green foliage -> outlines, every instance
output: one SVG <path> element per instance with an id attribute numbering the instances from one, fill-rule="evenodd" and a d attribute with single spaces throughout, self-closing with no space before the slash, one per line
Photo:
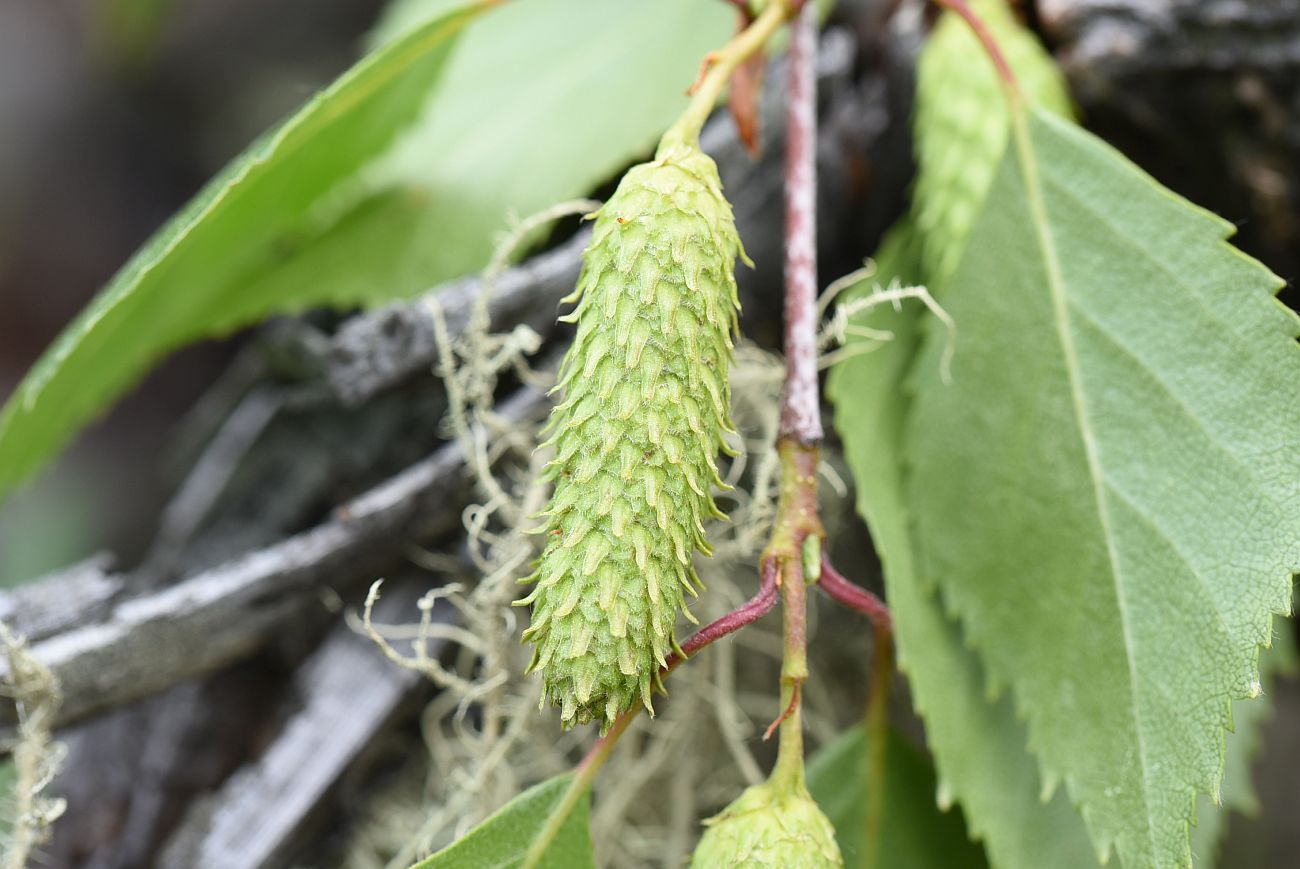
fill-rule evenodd
<path id="1" fill-rule="evenodd" d="M 886 750 L 886 782 L 876 865 L 897 869 L 978 869 L 987 865 L 981 849 L 970 841 L 959 811 L 941 813 L 935 806 L 935 775 L 927 759 L 891 730 Z M 867 866 L 866 820 L 869 805 L 875 797 L 867 789 L 867 772 L 869 736 L 864 726 L 854 726 L 810 758 L 807 772 L 809 791 L 834 826 L 840 850 L 849 869 Z"/>
<path id="2" fill-rule="evenodd" d="M 1227 738 L 1221 806 L 1203 794 L 1198 801 L 1195 827 L 1190 834 L 1194 865 L 1203 869 L 1215 865 L 1230 813 L 1234 811 L 1246 816 L 1258 815 L 1260 806 L 1251 777 L 1251 766 L 1261 746 L 1263 725 L 1272 714 L 1272 701 L 1269 693 L 1281 676 L 1286 675 L 1294 678 L 1296 674 L 1296 650 L 1292 632 L 1284 628 L 1275 635 L 1273 648 L 1266 654 L 1261 654 L 1260 663 L 1264 692 L 1259 698 L 1235 701 L 1231 709 L 1235 735 Z"/>
<path id="3" fill-rule="evenodd" d="M 972 831 L 985 840 L 994 865 L 1006 869 L 1052 866 L 1098 866 L 1082 820 L 1060 788 L 1045 804 L 1036 761 L 1026 748 L 1026 734 L 1008 696 L 990 702 L 985 671 L 964 641 L 959 627 L 945 617 L 937 597 L 920 587 L 915 578 L 901 463 L 904 425 L 910 410 L 904 383 L 913 364 L 922 312 L 920 308 L 881 306 L 860 321 L 864 325 L 893 332 L 894 339 L 872 353 L 851 358 L 832 370 L 828 390 L 836 405 L 835 419 L 857 487 L 858 509 L 867 520 L 884 567 L 903 669 L 908 673 L 914 704 L 927 721 L 927 737 L 944 780 L 939 789 L 945 803 L 955 798 L 965 805 Z M 1247 700 L 1234 703 L 1235 735 L 1228 737 L 1224 806 L 1249 813 L 1254 802 L 1249 781 L 1249 763 L 1258 740 L 1257 729 L 1268 711 L 1265 700 Z M 904 224 L 893 230 L 876 256 L 878 280 L 914 283 L 920 278 L 920 245 L 911 226 Z M 1197 866 L 1209 867 L 1225 813 L 1203 798 L 1192 840 Z M 1262 666 L 1269 670 L 1293 660 L 1287 631 L 1278 635 L 1282 647 L 1262 657 Z M 814 794 L 838 825 L 838 815 L 816 786 L 818 764 L 809 770 Z M 921 367 L 914 376 L 937 378 L 935 369 Z"/>
<path id="4" fill-rule="evenodd" d="M 675 620 L 699 581 L 691 561 L 694 551 L 710 553 L 703 522 L 721 516 L 709 492 L 721 484 L 714 459 L 731 427 L 729 373 L 738 308 L 734 269 L 741 247 L 714 162 L 696 146 L 665 141 L 654 161 L 631 169 L 599 214 L 575 294 L 576 308 L 565 320 L 578 322 L 577 335 L 563 362 L 559 384 L 566 396 L 551 417 L 557 454 L 547 469 L 556 486 L 544 529 L 548 542 L 533 578 L 537 587 L 520 604 L 534 604 L 531 627 L 523 635 L 536 646 L 531 668 L 543 673 L 546 700 L 561 708 L 565 726 L 599 720 L 603 730 L 639 699 L 648 709 L 668 654 L 676 649 Z"/>
<path id="5" fill-rule="evenodd" d="M 410 869 L 513 869 L 522 865 L 525 856 L 539 835 L 543 833 L 553 813 L 560 807 L 574 775 L 566 774 L 548 780 L 531 788 L 518 796 L 453 844 L 415 865 Z M 549 844 L 537 869 L 594 869 L 595 865 L 589 829 L 589 795 L 584 794 Z"/>
<path id="6" fill-rule="evenodd" d="M 1050 789 L 1063 777 L 1103 851 L 1115 843 L 1129 866 L 1191 865 L 1187 839 L 1195 792 L 1218 793 L 1230 700 L 1259 694 L 1258 648 L 1271 642 L 1271 614 L 1290 612 L 1292 572 L 1300 567 L 1300 504 L 1294 496 L 1300 476 L 1300 402 L 1282 400 L 1300 381 L 1297 319 L 1272 299 L 1281 282 L 1222 242 L 1232 227 L 1176 198 L 1095 138 L 1042 112 L 1032 112 L 1023 120 L 974 229 L 969 249 L 997 254 L 964 258 L 944 299 L 960 333 L 951 388 L 922 379 L 904 438 L 913 472 L 908 483 L 921 576 L 940 585 L 996 684 L 1010 684 Z M 939 341 L 932 341 L 920 369 L 936 364 Z"/>
<path id="7" fill-rule="evenodd" d="M 956 218 L 919 220 L 930 232 L 899 227 L 881 251 L 878 281 L 929 282 L 957 322 L 958 347 L 952 387 L 936 377 L 943 336 L 935 332 L 926 358 L 915 361 L 918 309 L 873 309 L 862 324 L 894 332 L 892 343 L 837 366 L 829 385 L 864 513 L 883 561 L 901 658 L 941 774 L 943 799 L 957 798 L 1000 868 L 1095 865 L 1083 822 L 1062 789 L 1043 788 L 1034 755 L 1050 742 L 1072 789 L 1101 842 L 1124 836 L 1119 852 L 1128 866 L 1169 865 L 1186 857 L 1193 784 L 1208 790 L 1220 764 L 1228 695 L 1253 694 L 1255 642 L 1268 639 L 1268 610 L 1283 611 L 1297 544 L 1284 536 L 1300 524 L 1277 494 L 1295 481 L 1295 420 L 1295 402 L 1279 401 L 1295 378 L 1294 319 L 1269 299 L 1276 281 L 1222 244 L 1226 226 L 1179 201 L 1097 142 L 1040 112 L 1021 147 L 1048 180 L 1048 232 L 1056 258 L 1070 266 L 1066 313 L 1086 335 L 1085 399 L 1105 410 L 1105 456 L 1149 499 L 1148 512 L 1195 540 L 1194 553 L 1218 547 L 1218 562 L 1197 565 L 1218 587 L 1205 590 L 1155 536 L 1130 545 L 1145 561 L 1121 578 L 1045 552 L 1090 535 L 1064 508 L 1093 489 L 1078 474 L 1061 476 L 1071 427 L 1041 408 L 1070 400 L 1070 388 L 1044 382 L 1058 320 L 1042 311 L 1050 292 L 1042 274 L 1026 275 L 1025 252 L 1040 236 L 1026 205 L 1002 198 L 966 207 L 960 186 L 926 177 L 993 178 L 992 152 L 953 138 L 959 126 L 936 117 L 988 118 L 970 84 L 976 48 L 971 42 L 967 58 L 923 64 L 917 134 L 922 163 L 916 201 L 920 217 L 956 208 Z M 1229 741 L 1227 804 L 1248 807 L 1247 760 L 1262 703 L 1239 700 L 1235 720 L 1246 733 Z M 1031 743 L 1015 708 L 1036 715 L 1019 694 L 994 691 L 1028 669 L 1040 704 L 1063 704 Z M 993 644 L 999 656 L 993 679 L 958 626 L 946 618 L 935 586 L 965 624 L 971 607 L 985 620 L 977 650 Z M 1131 780 L 1141 776 L 1136 720 L 1140 713 L 1142 739 L 1171 752 L 1146 791 Z M 1252 437 L 1204 431 L 1187 413 L 1227 406 Z M 1105 629 L 1119 621 L 1118 587 L 1143 632 L 1135 646 Z M 1196 830 L 1197 865 L 1212 851 L 1219 811 Z M 1197 714 L 1152 725 L 1170 706 L 1165 692 L 1183 687 L 1180 711 L 1201 704 Z M 1251 526 L 1243 524 L 1262 493 L 1248 477 L 1261 475 L 1275 487 Z M 966 249 L 963 225 L 982 226 L 955 276 L 947 263 Z M 1163 822 L 1164 852 L 1131 845 Z M 1234 476 L 1234 448 L 1268 464 Z M 1133 665 L 1133 682 L 1120 667 L 1103 676 L 1094 661 L 1108 658 Z M 1077 321 L 1101 306 L 1111 333 Z M 908 397 L 908 379 L 931 409 L 923 421 Z M 1174 407 L 1155 381 L 1168 383 L 1189 410 Z M 1238 627 L 1232 640 L 1214 625 L 1234 616 Z M 926 100 L 971 101 L 964 113 Z M 1120 530 L 1141 535 L 1146 518 L 1135 517 Z M 1106 783 L 1078 781 L 1084 764 Z M 1110 344 L 1120 334 L 1137 356 Z M 1146 799 L 1110 808 L 1136 791 Z M 1021 84 L 1033 80 L 1012 56 Z M 936 39 L 925 53 L 953 50 Z M 919 553 L 926 567 L 923 582 L 913 562 Z M 987 86 L 984 100 L 1003 99 Z"/>
<path id="8" fill-rule="evenodd" d="M 366 271 L 350 279 L 360 291 L 376 284 L 395 296 L 421 291 L 437 281 L 480 269 L 490 259 L 497 237 L 513 215 L 529 215 L 556 203 L 585 195 L 652 151 L 661 135 L 688 103 L 684 92 L 696 76 L 702 56 L 728 38 L 735 20 L 725 5 L 687 0 L 657 0 L 653 4 L 572 0 L 529 0 L 504 3 L 465 33 L 431 95 L 422 119 L 368 171 L 362 182 L 370 203 L 384 218 L 366 218 L 355 227 L 343 226 L 331 244 L 345 243 L 354 253 L 374 244 L 383 255 L 366 257 Z M 380 45 L 445 7 L 449 0 L 408 0 L 393 7 L 375 35 Z M 307 269 L 315 258 L 332 265 L 327 249 L 308 251 Z"/>
<path id="9" fill-rule="evenodd" d="M 802 781 L 792 787 L 768 781 L 748 788 L 730 805 L 718 815 L 706 821 L 706 830 L 694 853 L 691 866 L 695 869 L 832 869 L 844 866 L 836 842 L 832 825 L 810 795 Z"/>
<path id="10" fill-rule="evenodd" d="M 1007 698 L 992 703 L 986 693 L 986 678 L 978 661 L 969 653 L 957 626 L 945 617 L 938 597 L 922 588 L 916 577 L 902 462 L 903 431 L 911 408 L 903 386 L 914 364 L 922 317 L 919 308 L 882 306 L 872 310 L 862 324 L 893 332 L 893 339 L 871 353 L 852 357 L 834 368 L 827 387 L 836 407 L 835 421 L 856 486 L 858 508 L 868 524 L 883 567 L 896 636 L 900 666 L 908 676 L 914 706 L 926 721 L 927 738 L 942 780 L 939 790 L 941 803 L 962 802 L 971 832 L 984 840 L 992 864 L 1000 869 L 1039 869 L 1048 865 L 1081 869 L 1096 863 L 1085 829 L 1062 792 L 1044 804 L 1037 764 L 1026 748 L 1024 729 Z M 916 283 L 921 273 L 920 241 L 910 223 L 892 229 L 876 256 L 877 280 Z M 936 368 L 917 369 L 917 377 L 939 378 Z"/>
<path id="11" fill-rule="evenodd" d="M 696 75 L 700 57 L 725 37 L 734 22 L 724 5 L 672 0 L 646 4 L 537 0 L 504 4 L 454 38 L 487 0 L 446 0 L 420 8 L 409 3 L 405 25 L 387 28 L 383 45 L 237 159 L 141 250 L 49 351 L 0 413 L 0 498 L 48 459 L 81 427 L 138 380 L 159 357 L 193 340 L 227 333 L 268 315 L 322 305 L 347 306 L 411 294 L 483 266 L 511 213 L 526 214 L 585 193 L 649 148 L 686 103 L 683 91 Z"/>
<path id="12" fill-rule="evenodd" d="M 885 795 L 867 793 L 867 734 L 859 727 L 825 749 L 797 787 L 753 786 L 706 826 L 694 866 L 830 867 L 864 862 L 868 805 L 885 798 L 878 866 L 1023 868 L 1096 866 L 1114 852 L 1128 869 L 1208 864 L 1228 808 L 1253 809 L 1248 769 L 1266 704 L 1253 698 L 1293 652 L 1259 657 L 1273 640 L 1272 615 L 1290 612 L 1300 556 L 1300 321 L 1273 298 L 1281 282 L 1226 243 L 1232 227 L 1173 195 L 1074 124 L 1061 73 L 1001 0 L 970 0 L 1017 74 L 1021 95 L 1009 95 L 966 23 L 942 15 L 920 60 L 916 133 L 919 170 L 913 210 L 877 254 L 877 278 L 927 284 L 958 325 L 951 384 L 938 377 L 948 335 L 926 327 L 917 308 L 877 307 L 859 322 L 893 335 L 881 348 L 838 365 L 828 384 L 860 501 L 884 566 L 900 656 L 939 771 L 891 735 Z M 0 413 L 0 499 L 169 350 L 282 312 L 405 296 L 482 266 L 508 217 L 588 192 L 646 149 L 679 111 L 699 60 L 733 24 L 725 4 L 533 0 L 508 4 L 469 27 L 494 0 L 403 0 L 377 30 L 371 54 L 228 166 L 130 261 L 38 364 Z M 667 138 L 652 162 L 630 170 L 600 215 L 575 296 L 577 335 L 560 375 L 566 398 L 554 413 L 554 491 L 532 595 L 534 663 L 566 726 L 598 720 L 603 730 L 640 700 L 649 709 L 701 551 L 729 415 L 728 378 L 737 307 L 733 267 L 741 248 L 714 164 L 694 144 Z M 571 774 L 538 784 L 419 867 L 518 866 L 534 848 L 548 867 L 593 867 L 586 792 L 570 807 Z M 163 4 L 153 0 L 122 21 L 124 47 L 148 36 Z"/>
<path id="13" fill-rule="evenodd" d="M 46 353 L 0 412 L 0 497 L 63 444 L 73 431 L 139 377 L 159 355 L 203 335 L 216 334 L 290 305 L 287 299 L 250 291 L 252 278 L 286 256 L 310 225 L 309 213 L 327 193 L 390 143 L 397 129 L 415 119 L 424 95 L 443 66 L 455 36 L 483 7 L 477 3 L 439 17 L 362 61 L 285 122 L 261 138 L 215 178 L 134 257 Z M 330 298 L 309 296 L 300 288 L 297 304 Z"/>
<path id="14" fill-rule="evenodd" d="M 993 65 L 968 24 L 953 13 L 942 14 L 919 58 L 915 118 L 918 172 L 914 195 L 914 220 L 921 234 L 926 279 L 933 289 L 941 285 L 959 262 L 969 231 L 983 201 L 1007 141 L 1011 121 L 1005 90 Z M 1039 105 L 1068 118 L 1073 113 L 1062 75 L 1038 40 L 1019 23 L 1004 0 L 974 0 L 969 5 L 982 18 L 1015 73 L 1022 91 Z"/>
<path id="15" fill-rule="evenodd" d="M 961 800 L 972 832 L 984 840 L 993 864 L 1004 869 L 1097 865 L 1084 827 L 1063 793 L 1044 803 L 1036 761 L 1027 750 L 1024 729 L 1008 700 L 990 701 L 981 664 L 969 653 L 958 627 L 947 619 L 937 596 L 918 585 L 903 485 L 903 432 L 910 409 L 905 387 L 908 378 L 939 380 L 936 366 L 914 369 L 923 311 L 913 306 L 873 308 L 859 322 L 894 336 L 869 354 L 851 356 L 831 371 L 827 390 L 836 406 L 835 420 L 857 488 L 858 510 L 868 522 L 883 567 L 896 631 L 900 666 L 908 676 L 914 704 L 927 722 L 927 737 L 942 779 L 940 794 L 943 804 Z M 891 230 L 875 256 L 877 283 L 929 284 L 938 294 L 965 249 L 968 233 L 994 175 L 1009 135 L 1010 117 L 1005 94 L 990 61 L 963 21 L 945 12 L 926 44 L 920 60 L 915 128 L 919 167 L 912 217 Z M 996 1 L 975 5 L 1004 49 L 1025 94 L 1065 114 L 1070 104 L 1051 59 Z M 967 340 L 958 323 L 959 348 Z"/>

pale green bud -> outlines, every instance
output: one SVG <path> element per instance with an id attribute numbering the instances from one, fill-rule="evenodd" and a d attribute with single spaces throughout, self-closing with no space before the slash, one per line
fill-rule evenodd
<path id="1" fill-rule="evenodd" d="M 706 822 L 707 828 L 693 855 L 691 869 L 730 869 L 734 867 L 753 869 L 831 869 L 844 866 L 834 835 L 833 827 L 801 783 L 797 787 L 779 789 L 769 782 L 749 787 L 740 797 L 718 815 Z"/>

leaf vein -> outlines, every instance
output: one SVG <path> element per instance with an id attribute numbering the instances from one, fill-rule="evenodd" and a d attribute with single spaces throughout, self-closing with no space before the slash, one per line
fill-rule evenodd
<path id="1" fill-rule="evenodd" d="M 1137 676 L 1134 653 L 1135 643 L 1124 580 L 1115 548 L 1111 518 L 1105 504 L 1104 481 L 1095 438 L 1083 393 L 1078 359 L 1069 325 L 1069 309 L 1055 240 L 1047 220 L 1036 156 L 1030 140 L 1027 117 L 1023 111 L 1013 112 L 1016 145 L 1028 203 L 1035 228 L 1036 240 L 1041 250 L 1053 307 L 1053 320 L 1060 342 L 1075 413 L 1093 487 L 1094 504 L 1105 541 L 1124 642 L 1124 655 L 1128 670 L 1132 719 L 1142 773 L 1142 802 L 1146 810 L 1145 826 L 1152 857 L 1159 853 L 1154 826 L 1151 822 L 1150 794 L 1152 789 L 1150 762 L 1142 723 L 1142 709 L 1137 696 Z"/>
<path id="2" fill-rule="evenodd" d="M 1073 297 L 1067 296 L 1066 302 L 1070 309 L 1075 313 L 1099 335 L 1131 361 L 1138 374 L 1147 376 L 1177 407 L 1187 419 L 1203 432 L 1209 443 L 1230 461 L 1235 468 L 1252 483 L 1257 495 L 1273 503 L 1277 503 L 1270 490 L 1259 476 L 1243 459 L 1230 449 L 1224 439 L 1220 439 L 1203 418 L 1174 389 L 1155 367 L 1148 365 L 1126 344 Z"/>

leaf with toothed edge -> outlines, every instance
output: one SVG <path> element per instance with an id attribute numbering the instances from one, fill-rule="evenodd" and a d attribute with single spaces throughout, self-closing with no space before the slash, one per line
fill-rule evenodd
<path id="1" fill-rule="evenodd" d="M 1061 788 L 1045 803 L 1036 759 L 1026 749 L 1026 732 L 1007 695 L 990 702 L 986 692 L 987 676 L 962 637 L 960 627 L 945 616 L 938 596 L 920 587 L 915 576 L 898 460 L 902 447 L 902 430 L 908 407 L 902 384 L 914 357 L 923 310 L 916 307 L 885 307 L 873 309 L 858 324 L 892 332 L 894 339 L 869 354 L 852 357 L 833 368 L 827 389 L 835 404 L 835 419 L 857 490 L 858 509 L 868 523 L 884 568 L 901 667 L 908 677 L 914 705 L 925 720 L 927 741 L 943 779 L 938 799 L 944 807 L 958 801 L 965 810 L 972 835 L 984 841 L 994 865 L 1002 869 L 1039 869 L 1044 866 L 1081 868 L 1099 865 L 1085 827 Z M 1208 796 L 1201 799 L 1191 843 L 1196 867 L 1210 868 L 1230 809 L 1251 815 L 1255 805 L 1249 769 L 1259 740 L 1259 728 L 1268 713 L 1266 696 L 1234 703 L 1235 733 L 1228 735 L 1223 807 L 1216 807 Z M 919 277 L 918 246 L 912 226 L 903 224 L 893 229 L 876 256 L 878 280 L 915 283 Z M 1282 631 L 1260 665 L 1268 673 L 1295 671 L 1295 653 L 1289 631 Z"/>
<path id="2" fill-rule="evenodd" d="M 1017 117 L 1016 133 L 943 301 L 959 327 L 950 388 L 918 377 L 915 407 L 904 430 L 918 573 L 948 601 L 995 684 L 1009 684 L 1050 787 L 1064 779 L 1102 853 L 1116 846 L 1126 867 L 1190 866 L 1189 830 L 1196 792 L 1218 793 L 1231 701 L 1259 694 L 1258 649 L 1271 643 L 1271 615 L 1290 612 L 1292 574 L 1300 565 L 1300 321 L 1273 298 L 1281 282 L 1224 242 L 1232 226 L 1169 193 L 1101 141 L 1038 110 Z M 931 335 L 916 370 L 934 367 L 944 336 Z"/>
<path id="3" fill-rule="evenodd" d="M 892 333 L 892 339 L 870 353 L 850 357 L 833 368 L 827 387 L 835 406 L 835 421 L 856 486 L 858 510 L 867 522 L 884 570 L 901 670 L 907 675 L 914 705 L 926 723 L 926 735 L 941 782 L 936 799 L 944 809 L 960 801 L 972 836 L 984 841 L 992 864 L 1000 869 L 1041 869 L 1048 866 L 1075 869 L 1098 865 L 1082 821 L 1061 791 L 1044 804 L 1037 762 L 1026 749 L 1024 728 L 1007 699 L 989 701 L 983 669 L 962 640 L 959 627 L 944 615 L 939 597 L 921 586 L 915 574 L 901 464 L 903 429 L 909 408 L 903 385 L 914 363 L 924 313 L 918 306 L 881 306 L 858 319 L 859 324 Z M 912 224 L 905 222 L 891 230 L 875 256 L 877 281 L 916 284 L 922 274 L 920 241 Z"/>
<path id="4" fill-rule="evenodd" d="M 1264 693 L 1259 698 L 1235 701 L 1233 705 L 1233 720 L 1235 731 L 1227 740 L 1221 805 L 1216 805 L 1210 797 L 1202 795 L 1198 802 L 1196 821 L 1191 840 L 1194 865 L 1200 869 L 1208 869 L 1216 863 L 1230 812 L 1253 817 L 1261 809 L 1251 778 L 1251 766 L 1261 747 L 1262 737 L 1261 728 L 1273 713 L 1269 691 L 1280 676 L 1296 674 L 1296 648 L 1291 632 L 1284 627 L 1275 638 L 1273 648 L 1261 655 L 1260 664 Z"/>
<path id="5" fill-rule="evenodd" d="M 856 485 L 859 511 L 867 521 L 884 569 L 901 669 L 907 674 L 914 704 L 926 722 L 927 740 L 941 778 L 940 805 L 963 804 L 971 834 L 984 841 L 993 865 L 1005 869 L 1097 866 L 1086 829 L 1061 792 L 1044 804 L 1037 762 L 1026 749 L 1024 728 L 1007 699 L 989 701 L 983 669 L 943 610 L 939 596 L 920 587 L 914 569 L 901 466 L 903 427 L 910 409 L 904 383 L 913 366 L 925 311 L 915 303 L 877 307 L 859 315 L 854 322 L 893 336 L 870 353 L 851 353 L 831 370 L 827 390 L 835 405 L 835 420 Z M 912 216 L 891 229 L 876 254 L 872 284 L 926 284 L 942 301 L 942 288 L 957 262 L 1009 138 L 1010 116 L 1001 84 L 977 39 L 957 16 L 944 12 L 927 42 L 920 61 L 915 126 L 919 167 Z M 1058 71 L 1037 40 L 1017 23 L 1000 0 L 972 3 L 998 40 L 1025 93 L 1061 114 L 1069 114 L 1069 101 Z M 938 368 L 918 371 L 916 376 L 939 379 Z"/>

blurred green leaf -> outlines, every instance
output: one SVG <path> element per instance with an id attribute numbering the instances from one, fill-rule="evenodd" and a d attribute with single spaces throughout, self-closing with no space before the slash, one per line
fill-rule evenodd
<path id="1" fill-rule="evenodd" d="M 912 219 L 920 233 L 925 281 L 934 289 L 941 287 L 958 263 L 973 224 L 1005 150 L 1010 128 L 1010 116 L 1003 84 L 970 26 L 953 12 L 943 12 L 926 41 L 918 61 L 916 106 L 913 123 L 918 169 L 914 192 Z M 1074 115 L 1063 75 L 1035 34 L 1022 25 L 1005 0 L 971 0 L 970 7 L 978 14 L 1006 57 L 1023 93 L 1036 104 L 1066 118 Z"/>
<path id="2" fill-rule="evenodd" d="M 553 814 L 558 809 L 573 778 L 571 773 L 547 780 L 522 793 L 453 844 L 415 865 L 410 869 L 510 869 L 521 865 L 526 854 Z M 589 795 L 584 793 L 546 849 L 538 869 L 596 869 L 589 829 Z"/>
<path id="3" fill-rule="evenodd" d="M 328 285 L 317 282 L 298 287 L 292 300 L 280 294 L 255 291 L 253 277 L 289 257 L 296 239 L 307 233 L 327 194 L 392 142 L 396 131 L 416 118 L 426 93 L 444 65 L 455 35 L 485 7 L 479 2 L 433 20 L 361 61 L 284 123 L 261 138 L 211 182 L 136 255 L 42 357 L 0 412 L 0 498 L 57 450 L 83 424 L 138 379 L 159 356 L 190 341 L 242 325 L 273 312 L 327 295 Z"/>
<path id="4" fill-rule="evenodd" d="M 484 5 L 437 0 L 423 17 L 412 3 L 404 26 L 393 26 L 375 52 L 226 169 L 134 258 L 46 354 L 0 413 L 0 499 L 146 372 L 161 355 L 199 338 L 221 335 L 271 314 L 323 305 L 348 306 L 408 295 L 483 266 L 508 219 L 587 193 L 645 152 L 686 104 L 685 92 L 706 52 L 726 40 L 735 21 L 724 4 L 682 0 L 594 4 L 584 0 L 531 0 L 506 4 L 474 24 L 453 44 L 453 37 Z"/>
<path id="5" fill-rule="evenodd" d="M 661 134 L 687 104 L 685 91 L 695 78 L 703 55 L 727 41 L 735 20 L 725 4 L 695 0 L 657 0 L 653 3 L 576 0 L 527 0 L 505 4 L 465 33 L 429 100 L 423 117 L 383 157 L 368 168 L 349 195 L 356 203 L 329 231 L 297 251 L 294 259 L 263 275 L 257 291 L 291 295 L 298 286 L 325 278 L 343 301 L 415 294 L 442 280 L 475 271 L 487 263 L 497 239 L 513 217 L 524 217 L 557 202 L 585 195 L 652 150 Z M 373 37 L 381 45 L 422 19 L 420 11 L 442 9 L 448 0 L 408 1 L 395 7 Z"/>
<path id="6" fill-rule="evenodd" d="M 875 865 L 892 869 L 978 869 L 987 865 L 982 851 L 968 836 L 959 809 L 943 813 L 936 804 L 936 784 L 933 770 L 926 758 L 891 730 L 886 750 L 886 787 L 878 855 Z M 808 786 L 814 799 L 835 827 L 836 836 L 847 869 L 866 866 L 866 816 L 872 796 L 867 789 L 868 733 L 861 724 L 850 729 L 810 757 L 807 773 Z"/>

